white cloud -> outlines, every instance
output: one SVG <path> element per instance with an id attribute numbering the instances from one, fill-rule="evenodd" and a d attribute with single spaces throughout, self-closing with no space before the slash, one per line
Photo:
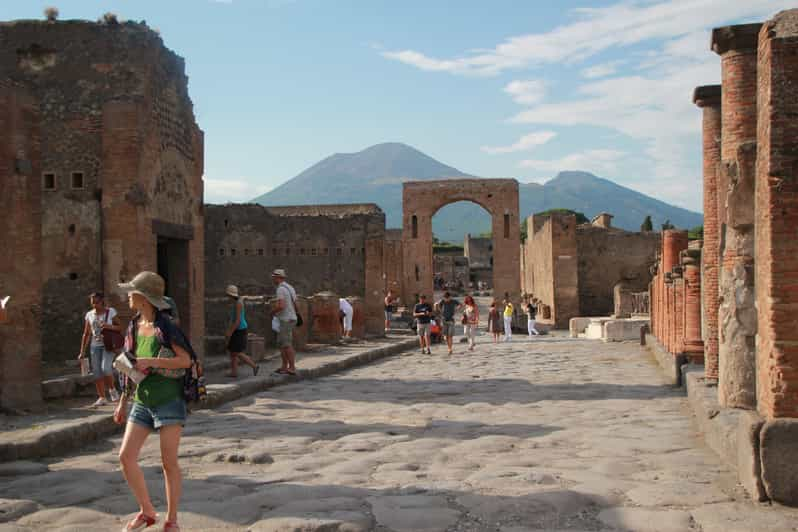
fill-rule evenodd
<path id="1" fill-rule="evenodd" d="M 243 180 L 214 179 L 205 177 L 204 181 L 205 197 L 205 203 L 247 202 L 260 195 L 269 191 L 271 187 L 256 184 Z"/>
<path id="2" fill-rule="evenodd" d="M 571 154 L 558 159 L 548 160 L 533 159 L 521 161 L 519 167 L 546 173 L 550 175 L 562 171 L 577 170 L 588 171 L 600 175 L 616 174 L 618 167 L 618 163 L 626 156 L 626 152 L 608 149 L 591 149 L 583 152 Z"/>
<path id="3" fill-rule="evenodd" d="M 495 147 L 484 146 L 479 149 L 484 152 L 490 154 L 504 154 L 531 150 L 538 146 L 545 144 L 556 136 L 556 133 L 551 131 L 539 131 L 522 136 L 517 142 L 509 146 Z"/>
<path id="4" fill-rule="evenodd" d="M 535 104 L 543 100 L 545 93 L 545 85 L 543 81 L 537 80 L 515 80 L 506 85 L 503 90 L 506 93 L 510 94 L 515 102 L 524 105 L 528 105 Z"/>
<path id="5" fill-rule="evenodd" d="M 616 73 L 619 65 L 623 63 L 620 61 L 614 61 L 610 62 L 598 64 L 585 68 L 580 72 L 583 77 L 590 79 L 594 79 L 609 76 Z"/>
<path id="6" fill-rule="evenodd" d="M 659 1 L 624 1 L 602 8 L 582 8 L 574 10 L 575 21 L 547 32 L 510 37 L 489 50 L 477 50 L 459 57 L 446 59 L 432 57 L 416 50 L 388 51 L 381 55 L 424 70 L 466 75 L 496 75 L 507 70 L 548 63 L 581 60 L 608 49 L 635 44 L 654 39 L 668 39 L 697 32 L 732 21 L 754 17 L 763 18 L 783 9 L 794 7 L 794 0 L 663 0 Z"/>

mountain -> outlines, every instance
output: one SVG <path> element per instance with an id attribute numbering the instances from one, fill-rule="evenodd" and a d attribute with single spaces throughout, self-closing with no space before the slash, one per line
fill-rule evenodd
<path id="1" fill-rule="evenodd" d="M 252 201 L 269 206 L 285 205 L 376 202 L 385 212 L 387 227 L 401 227 L 402 213 L 402 182 L 477 177 L 441 163 L 412 147 L 401 143 L 385 143 L 372 146 L 360 152 L 347 154 L 339 153 L 326 158 L 273 190 Z M 543 185 L 535 183 L 519 184 L 520 213 L 522 217 L 552 208 L 567 208 L 580 211 L 590 218 L 601 212 L 614 214 L 613 225 L 630 230 L 638 230 L 645 217 L 650 214 L 655 227 L 667 220 L 680 228 L 689 228 L 703 224 L 701 214 L 676 207 L 585 172 L 562 172 Z M 444 207 L 433 219 L 433 232 L 443 240 L 461 242 L 465 233 L 479 234 L 490 230 L 490 215 L 473 203 L 461 202 Z"/>

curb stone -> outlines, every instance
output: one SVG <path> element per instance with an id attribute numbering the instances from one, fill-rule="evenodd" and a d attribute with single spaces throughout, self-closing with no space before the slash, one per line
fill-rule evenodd
<path id="1" fill-rule="evenodd" d="M 418 341 L 414 338 L 399 341 L 391 345 L 373 348 L 324 364 L 319 367 L 305 370 L 299 369 L 297 377 L 271 375 L 246 378 L 236 383 L 208 385 L 208 396 L 200 405 L 193 405 L 193 411 L 212 409 L 243 397 L 261 392 L 276 386 L 324 377 L 351 368 L 367 364 L 374 361 L 401 353 L 416 346 Z M 114 423 L 111 415 L 103 413 L 81 418 L 37 431 L 36 437 L 15 442 L 0 444 L 0 462 L 46 458 L 62 455 L 78 449 L 93 441 L 121 432 L 122 427 Z"/>

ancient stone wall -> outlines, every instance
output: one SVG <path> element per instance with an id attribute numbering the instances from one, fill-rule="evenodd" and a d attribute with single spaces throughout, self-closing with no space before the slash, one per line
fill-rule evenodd
<path id="1" fill-rule="evenodd" d="M 659 232 L 630 232 L 618 229 L 583 224 L 576 227 L 576 237 L 578 262 L 579 312 L 581 316 L 608 316 L 614 312 L 613 287 L 622 280 L 631 291 L 641 291 L 646 290 L 651 279 L 650 266 L 655 259 L 660 239 Z"/>
<path id="2" fill-rule="evenodd" d="M 270 273 L 277 268 L 285 269 L 290 283 L 299 294 L 309 296 L 326 290 L 345 296 L 367 297 L 367 281 L 373 293 L 369 299 L 377 302 L 368 312 L 381 320 L 383 280 L 382 277 L 385 214 L 375 205 L 284 207 L 267 207 L 251 204 L 238 205 L 206 205 L 205 210 L 206 255 L 207 259 L 205 297 L 210 300 L 222 296 L 227 285 L 234 283 L 245 296 L 273 295 L 275 290 Z M 222 333 L 209 327 L 208 334 L 214 335 Z M 371 274 L 367 277 L 367 267 L 373 264 Z M 367 260 L 370 252 L 374 260 Z"/>
<path id="3" fill-rule="evenodd" d="M 493 258 L 492 251 L 493 253 L 492 238 L 482 237 L 477 237 L 467 234 L 464 240 L 464 256 L 469 259 L 469 265 L 471 268 L 490 269 L 492 266 Z"/>
<path id="4" fill-rule="evenodd" d="M 528 236 L 524 246 L 524 290 L 526 294 L 533 295 L 551 309 L 550 319 L 558 329 L 567 327 L 569 319 L 579 315 L 578 282 L 576 230 L 576 220 L 574 215 L 556 213 L 546 216 L 530 216 L 527 220 Z"/>
<path id="5" fill-rule="evenodd" d="M 178 303 L 185 330 L 200 336 L 204 330 L 202 212 L 203 139 L 193 115 L 183 60 L 165 47 L 160 37 L 142 23 L 104 24 L 82 21 L 47 22 L 18 21 L 0 24 L 0 71 L 6 79 L 26 88 L 39 102 L 42 122 L 40 180 L 42 188 L 43 306 L 41 325 L 47 331 L 42 344 L 45 361 L 72 358 L 79 345 L 88 293 L 97 290 L 106 291 L 109 301 L 124 317 L 128 314 L 126 298 L 115 290 L 118 282 L 127 280 L 144 268 L 157 271 L 167 277 L 167 290 Z"/>
<path id="6" fill-rule="evenodd" d="M 5 318 L 0 324 L 0 408 L 10 410 L 41 407 L 41 348 L 42 336 L 40 326 L 42 306 L 41 184 L 40 177 L 41 116 L 39 102 L 23 89 L 8 86 L 0 81 L 0 213 L 0 247 L 3 251 L 0 255 L 0 298 L 10 297 Z"/>
<path id="7" fill-rule="evenodd" d="M 386 229 L 383 247 L 383 262 L 382 271 L 384 275 L 382 288 L 384 293 L 391 289 L 395 297 L 401 297 L 402 292 L 403 272 L 403 262 L 402 233 L 401 229 Z"/>

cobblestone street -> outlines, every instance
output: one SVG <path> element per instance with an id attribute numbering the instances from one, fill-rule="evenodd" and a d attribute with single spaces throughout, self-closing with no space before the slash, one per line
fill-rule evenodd
<path id="1" fill-rule="evenodd" d="M 191 415 L 181 449 L 185 485 L 179 521 L 184 530 L 418 531 L 625 530 L 678 531 L 796 530 L 798 511 L 752 503 L 736 485 L 734 476 L 701 441 L 680 390 L 665 386 L 657 366 L 634 343 L 610 344 L 557 337 L 515 337 L 513 342 L 493 345 L 483 333 L 474 353 L 457 343 L 454 356 L 446 356 L 444 346 L 436 346 L 431 356 L 416 351 L 331 377 L 279 387 L 220 408 Z M 137 509 L 120 473 L 116 457 L 120 437 L 46 465 L 34 463 L 6 465 L 0 485 L 1 530 L 118 530 Z M 142 452 L 142 462 L 159 511 L 166 511 L 156 438 L 152 437 Z"/>

